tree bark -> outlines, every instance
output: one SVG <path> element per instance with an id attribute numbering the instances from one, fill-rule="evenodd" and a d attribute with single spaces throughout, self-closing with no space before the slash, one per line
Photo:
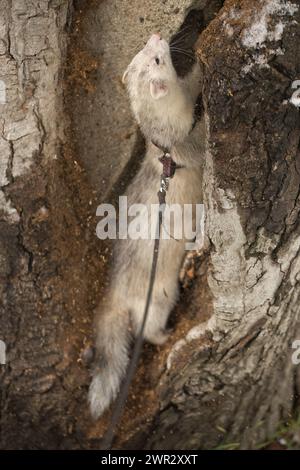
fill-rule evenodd
<path id="1" fill-rule="evenodd" d="M 81 347 L 84 341 L 87 328 L 86 311 L 92 310 L 88 289 L 91 271 L 96 265 L 92 262 L 89 266 L 89 272 L 85 275 L 88 254 L 84 240 L 90 209 L 91 191 L 87 199 L 81 172 L 68 148 L 64 147 L 66 122 L 63 111 L 63 90 L 62 73 L 66 58 L 67 35 L 66 30 L 71 17 L 71 1 L 36 1 L 2 0 L 0 4 L 1 19 L 0 30 L 0 77 L 6 88 L 6 103 L 0 105 L 1 188 L 0 194 L 1 208 L 1 301 L 0 336 L 7 346 L 7 364 L 1 367 L 1 448 L 76 448 L 83 420 L 77 427 L 78 412 L 86 407 L 81 384 L 88 384 L 88 376 L 82 376 L 78 362 Z M 75 206 L 80 199 L 81 213 L 86 213 L 80 221 Z"/>
<path id="2" fill-rule="evenodd" d="M 204 66 L 204 79 L 203 96 L 208 136 L 204 183 L 207 215 L 206 228 L 211 245 L 206 289 L 210 291 L 212 298 L 212 311 L 209 321 L 190 332 L 171 357 L 168 371 L 162 375 L 159 396 L 160 407 L 151 436 L 147 436 L 143 445 L 152 449 L 184 449 L 214 448 L 221 444 L 234 448 L 253 448 L 272 436 L 281 422 L 286 422 L 292 415 L 298 402 L 299 390 L 299 370 L 292 363 L 292 342 L 300 336 L 299 298 L 300 294 L 300 231 L 299 220 L 300 198 L 299 110 L 288 101 L 293 92 L 291 86 L 300 74 L 300 51 L 299 4 L 287 2 L 256 2 L 245 0 L 228 0 L 216 18 L 203 33 L 198 43 L 198 54 Z M 276 28 L 282 28 L 282 36 L 275 38 Z M 262 25 L 266 27 L 261 36 Z"/>
<path id="3" fill-rule="evenodd" d="M 115 444 L 118 448 L 199 449 L 226 445 L 230 448 L 253 448 L 273 435 L 281 421 L 287 420 L 296 408 L 300 385 L 300 371 L 292 363 L 292 341 L 300 338 L 299 298 L 300 294 L 300 186 L 299 111 L 290 101 L 293 80 L 300 79 L 300 2 L 228 0 L 199 38 L 197 50 L 204 72 L 202 95 L 207 129 L 207 146 L 204 181 L 207 233 L 211 246 L 203 259 L 194 261 L 196 270 L 195 289 L 187 289 L 175 313 L 176 329 L 167 345 L 161 348 L 146 347 Z M 64 107 L 65 94 L 74 83 L 74 76 L 64 81 L 69 25 L 73 22 L 71 1 L 0 1 L 0 79 L 5 85 L 7 103 L 0 102 L 0 207 L 1 213 L 0 252 L 1 302 L 0 337 L 7 345 L 7 364 L 0 366 L 1 393 L 0 448 L 97 448 L 110 414 L 95 424 L 91 423 L 86 401 L 89 376 L 82 353 L 92 341 L 92 315 L 106 281 L 107 247 L 99 243 L 94 234 L 96 223 L 95 216 L 99 195 L 84 166 L 84 159 L 73 144 L 74 120 L 69 118 Z M 198 2 L 204 10 L 220 2 Z M 92 148 L 98 145 L 98 137 L 91 131 Z"/>

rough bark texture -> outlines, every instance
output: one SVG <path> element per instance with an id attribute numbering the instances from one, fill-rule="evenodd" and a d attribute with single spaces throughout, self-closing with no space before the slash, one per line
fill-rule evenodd
<path id="1" fill-rule="evenodd" d="M 208 145 L 206 157 L 205 188 L 207 215 L 207 232 L 211 242 L 207 287 L 211 292 L 213 299 L 212 315 L 208 323 L 189 333 L 185 343 L 181 342 L 168 371 L 161 378 L 160 409 L 155 424 L 153 436 L 146 439 L 146 446 L 152 448 L 212 448 L 223 442 L 240 448 L 251 448 L 271 435 L 277 428 L 279 422 L 291 416 L 299 394 L 299 370 L 293 368 L 291 342 L 300 335 L 299 301 L 300 257 L 299 217 L 300 199 L 299 111 L 287 101 L 292 93 L 291 84 L 300 76 L 300 51 L 299 4 L 284 2 L 258 2 L 229 0 L 198 41 L 198 52 L 205 68 L 203 95 L 208 134 Z M 267 32 L 257 43 L 258 31 L 262 20 Z M 273 36 L 279 23 L 282 35 Z M 178 375 L 178 367 L 185 363 Z"/>
<path id="2" fill-rule="evenodd" d="M 119 447 L 165 449 L 211 448 L 223 443 L 242 448 L 251 448 L 271 435 L 281 420 L 288 419 L 296 405 L 300 384 L 299 371 L 293 368 L 291 342 L 300 337 L 299 301 L 300 259 L 299 215 L 300 199 L 299 110 L 289 102 L 292 81 L 300 78 L 300 2 L 227 0 L 221 12 L 217 1 L 181 2 L 177 13 L 164 1 L 160 14 L 154 13 L 156 1 L 143 2 L 144 16 L 136 8 L 130 17 L 136 19 L 136 31 L 127 41 L 129 56 L 140 33 L 143 40 L 166 13 L 180 15 L 169 28 L 174 32 L 180 24 L 188 5 L 218 14 L 199 38 L 198 53 L 204 68 L 203 98 L 208 134 L 205 176 L 207 231 L 211 244 L 209 252 L 197 268 L 196 289 L 185 296 L 175 314 L 176 330 L 169 343 L 162 349 L 147 347 L 135 381 L 116 444 Z M 89 376 L 81 353 L 91 342 L 93 309 L 98 302 L 104 285 L 108 248 L 94 237 L 96 205 L 125 169 L 137 138 L 127 108 L 124 123 L 115 111 L 126 108 L 124 96 L 110 110 L 106 101 L 111 92 L 104 87 L 102 72 L 114 75 L 113 95 L 118 93 L 117 78 L 129 60 L 114 48 L 112 52 L 123 60 L 109 62 L 109 49 L 101 35 L 102 70 L 97 53 L 97 41 L 93 42 L 91 57 L 73 47 L 69 50 L 68 80 L 63 81 L 69 25 L 73 21 L 72 31 L 87 38 L 101 21 L 101 28 L 108 28 L 102 15 L 121 2 L 93 1 L 78 16 L 72 17 L 72 1 L 0 0 L 0 78 L 6 85 L 6 104 L 0 103 L 0 208 L 1 212 L 0 253 L 1 302 L 0 339 L 7 343 L 7 366 L 1 366 L 1 448 L 96 448 L 110 415 L 93 425 L 87 409 L 86 398 Z M 129 26 L 122 9 L 111 12 L 117 17 L 110 33 L 115 45 Z M 95 110 L 95 121 L 88 118 L 92 105 Z M 69 122 L 63 108 L 64 99 L 71 118 Z M 117 165 L 108 171 L 112 154 Z M 124 130 L 130 133 L 128 141 L 124 148 Z M 106 183 L 97 187 L 98 178 L 103 177 Z M 116 122 L 116 134 L 110 133 L 111 125 Z M 95 18 L 87 34 L 90 15 Z M 109 126 L 100 114 L 104 108 Z M 84 117 L 80 125 L 78 119 L 81 109 Z M 261 20 L 267 29 L 257 28 Z M 152 12 L 147 20 L 147 5 Z M 76 2 L 79 11 L 83 2 Z"/>
<path id="3" fill-rule="evenodd" d="M 6 104 L 1 105 L 1 245 L 1 336 L 7 345 L 7 365 L 1 368 L 1 448 L 34 448 L 77 447 L 77 437 L 74 431 L 79 410 L 77 403 L 81 382 L 77 361 L 82 337 L 76 315 L 80 314 L 81 324 L 88 307 L 87 278 L 78 291 L 84 274 L 84 233 L 80 226 L 76 210 L 76 199 L 80 198 L 83 212 L 88 204 L 84 199 L 84 185 L 79 176 L 79 171 L 66 153 L 63 157 L 64 123 L 62 104 L 62 71 L 65 58 L 67 40 L 66 31 L 70 1 L 38 1 L 4 0 L 0 2 L 1 20 L 0 28 L 1 42 L 1 78 L 6 86 Z M 73 433 L 72 443 L 63 436 Z"/>

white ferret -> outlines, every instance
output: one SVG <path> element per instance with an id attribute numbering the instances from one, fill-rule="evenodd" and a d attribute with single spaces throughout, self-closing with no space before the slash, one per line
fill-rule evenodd
<path id="1" fill-rule="evenodd" d="M 180 167 L 172 178 L 167 196 L 167 204 L 193 204 L 202 203 L 202 172 L 205 136 L 203 119 L 194 126 L 194 109 L 200 88 L 200 68 L 197 60 L 188 75 L 183 78 L 178 76 L 172 63 L 170 48 L 167 42 L 156 33 L 149 40 L 146 45 L 133 59 L 123 76 L 123 81 L 127 87 L 134 115 L 146 139 L 147 149 L 145 158 L 137 175 L 127 190 L 128 206 L 135 203 L 142 204 L 150 211 L 150 205 L 158 203 L 157 196 L 162 168 L 158 158 L 162 156 L 162 148 L 170 151 L 173 159 Z M 130 348 L 132 340 L 139 332 L 143 318 L 152 260 L 154 239 L 138 240 L 127 239 L 117 241 L 115 250 L 111 285 L 104 304 L 99 308 L 100 314 L 97 329 L 97 361 L 89 391 L 89 401 L 93 417 L 98 418 L 117 396 L 129 362 Z M 162 344 L 168 337 L 166 326 L 168 317 L 178 298 L 178 278 L 185 251 L 186 239 L 171 238 L 161 240 L 156 276 L 149 313 L 144 332 L 144 339 L 154 344 Z"/>

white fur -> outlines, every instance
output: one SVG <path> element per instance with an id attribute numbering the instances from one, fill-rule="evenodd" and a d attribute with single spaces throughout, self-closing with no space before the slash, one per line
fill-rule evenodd
<path id="1" fill-rule="evenodd" d="M 128 67 L 122 79 L 126 83 L 130 98 L 133 112 L 146 138 L 154 141 L 163 147 L 169 148 L 184 140 L 192 126 L 194 118 L 194 91 L 195 87 L 187 88 L 185 82 L 178 77 L 172 63 L 168 43 L 157 35 L 153 35 L 149 40 L 143 50 L 136 55 Z M 199 67 L 195 67 L 192 74 L 199 79 Z M 155 63 L 157 58 L 160 64 Z M 155 88 L 160 91 L 155 93 Z M 196 87 L 199 90 L 199 82 Z"/>
<path id="2" fill-rule="evenodd" d="M 190 132 L 194 117 L 194 106 L 199 89 L 199 80 L 200 72 L 197 64 L 189 75 L 183 80 L 178 78 L 172 64 L 168 44 L 155 35 L 150 38 L 144 49 L 136 55 L 122 78 L 126 82 L 134 114 L 147 139 L 147 152 L 140 171 L 127 190 L 128 204 L 139 203 L 146 205 L 150 214 L 150 206 L 157 203 L 157 196 L 162 168 L 158 158 L 163 154 L 151 141 L 170 148 L 174 160 L 185 167 L 177 171 L 171 182 L 166 200 L 169 204 L 202 203 L 202 168 L 204 149 L 199 143 L 204 142 L 204 121 L 199 122 L 191 134 Z M 91 410 L 94 417 L 99 417 L 116 397 L 125 374 L 129 359 L 128 354 L 130 339 L 138 334 L 142 321 L 149 281 L 153 252 L 153 240 L 129 240 L 118 240 L 116 245 L 113 277 L 107 298 L 111 304 L 103 306 L 98 326 L 97 344 L 99 359 L 99 369 L 95 371 L 89 394 Z M 166 326 L 168 317 L 178 298 L 178 276 L 185 250 L 185 240 L 175 240 L 171 238 L 160 242 L 159 256 L 151 304 L 144 334 L 145 339 L 155 344 L 161 344 L 167 339 Z"/>

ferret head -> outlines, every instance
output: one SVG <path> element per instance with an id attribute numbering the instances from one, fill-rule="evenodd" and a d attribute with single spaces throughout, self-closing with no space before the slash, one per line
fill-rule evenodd
<path id="1" fill-rule="evenodd" d="M 194 107 L 194 102 L 183 80 L 178 77 L 172 62 L 169 44 L 158 34 L 153 34 L 145 46 L 134 58 L 123 75 L 123 83 L 125 83 L 130 96 L 131 106 L 136 119 L 145 137 L 163 147 L 169 148 L 175 143 L 183 140 L 188 134 L 193 123 Z"/>
<path id="2" fill-rule="evenodd" d="M 122 82 L 127 85 L 129 92 L 134 94 L 138 91 L 145 93 L 150 98 L 154 100 L 158 100 L 164 97 L 168 94 L 172 82 L 176 81 L 177 77 L 175 70 L 172 63 L 169 46 L 167 42 L 161 38 L 160 34 L 153 34 L 148 41 L 145 46 L 134 58 L 124 73 Z"/>

